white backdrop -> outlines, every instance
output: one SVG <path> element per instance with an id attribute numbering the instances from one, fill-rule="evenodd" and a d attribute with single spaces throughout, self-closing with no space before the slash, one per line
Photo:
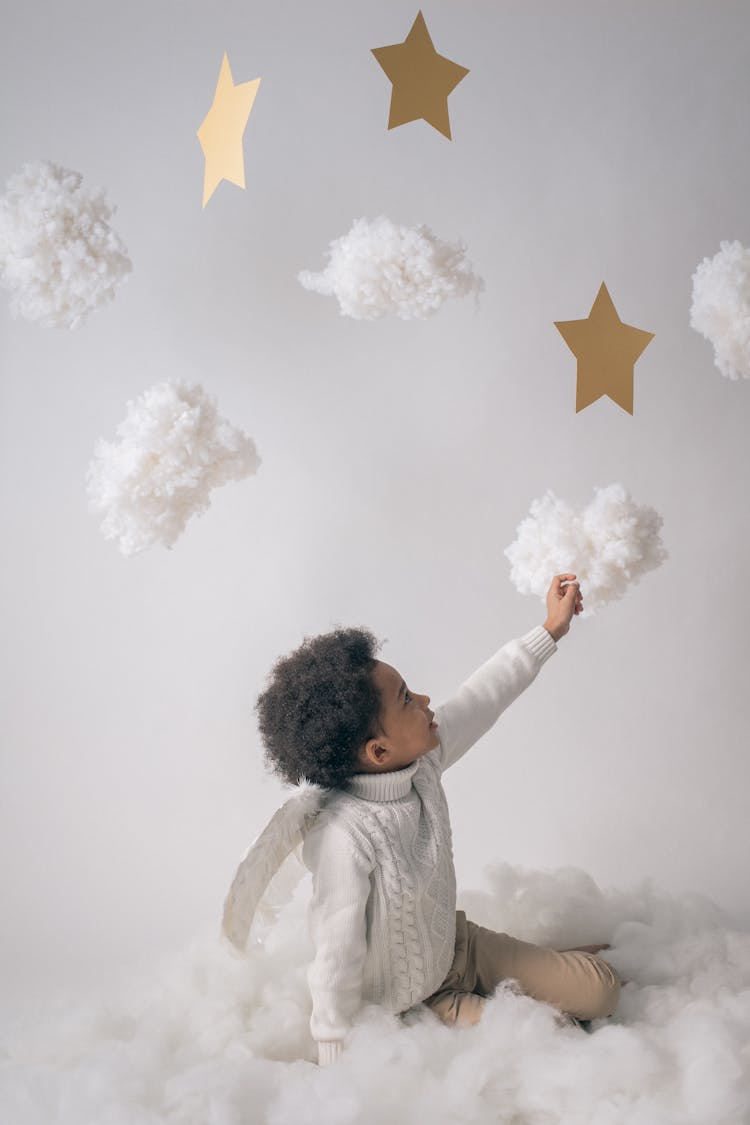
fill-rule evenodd
<path id="1" fill-rule="evenodd" d="M 548 488 L 577 505 L 614 480 L 663 515 L 668 562 L 594 619 L 578 618 L 533 686 L 444 780 L 451 806 L 459 887 L 481 886 L 483 865 L 500 860 L 541 868 L 580 865 L 602 885 L 628 886 L 649 876 L 668 889 L 704 892 L 750 925 L 747 586 L 749 385 L 721 378 L 708 344 L 688 327 L 692 271 L 727 238 L 750 243 L 749 10 L 745 2 L 432 3 L 423 11 L 437 50 L 471 70 L 450 99 L 452 143 L 421 121 L 387 132 L 390 85 L 369 49 L 404 40 L 418 9 L 404 4 L 197 2 L 3 3 L 0 179 L 30 160 L 51 159 L 106 187 L 135 269 L 113 304 L 72 333 L 14 321 L 0 305 L 0 510 L 5 543 L 0 560 L 2 995 L 10 1006 L 64 985 L 83 990 L 183 946 L 200 927 L 216 925 L 235 865 L 287 790 L 264 770 L 252 706 L 276 657 L 336 623 L 369 625 L 386 643 L 381 654 L 437 704 L 500 645 L 544 620 L 544 605 L 515 593 L 504 554 L 531 502 Z M 113 438 L 128 400 L 167 376 L 201 382 L 230 420 L 254 437 L 263 461 L 257 477 L 224 487 L 174 547 L 124 559 L 87 510 L 83 478 L 98 436 Z M 487 289 L 478 304 L 452 302 L 429 322 L 354 322 L 297 283 L 297 270 L 322 268 L 325 247 L 358 217 L 386 214 L 396 222 L 426 223 L 443 239 L 463 238 Z M 605 398 L 575 415 L 575 361 L 552 322 L 585 317 L 604 280 L 623 321 L 656 334 L 636 366 L 633 417 Z M 195 132 L 208 110 L 225 49 L 237 82 L 263 78 L 245 135 L 246 191 L 224 182 L 202 212 L 203 158 Z"/>

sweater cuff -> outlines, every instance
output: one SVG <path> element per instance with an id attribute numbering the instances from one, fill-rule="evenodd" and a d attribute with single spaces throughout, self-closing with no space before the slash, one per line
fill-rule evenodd
<path id="1" fill-rule="evenodd" d="M 328 1065 L 336 1061 L 343 1052 L 343 1044 L 341 1040 L 318 1041 L 318 1062 L 320 1066 Z"/>
<path id="2" fill-rule="evenodd" d="M 557 645 L 554 639 L 544 626 L 535 627 L 521 637 L 521 642 L 537 658 L 540 668 L 552 654 L 557 651 Z"/>

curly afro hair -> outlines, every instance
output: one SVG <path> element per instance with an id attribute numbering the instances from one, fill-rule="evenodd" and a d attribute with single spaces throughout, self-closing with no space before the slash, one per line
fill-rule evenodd
<path id="1" fill-rule="evenodd" d="M 350 777 L 357 772 L 357 756 L 360 747 L 378 731 L 382 700 L 372 677 L 379 642 L 368 629 L 349 627 L 305 639 L 298 649 L 277 661 L 271 672 L 269 685 L 255 703 L 266 761 L 284 780 L 297 785 L 303 780 L 328 788 L 343 789 Z"/>

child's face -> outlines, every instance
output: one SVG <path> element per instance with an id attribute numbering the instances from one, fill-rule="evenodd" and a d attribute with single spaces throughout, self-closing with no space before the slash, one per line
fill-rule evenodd
<path id="1" fill-rule="evenodd" d="M 377 737 L 370 739 L 360 753 L 360 762 L 363 772 L 378 772 L 402 769 L 409 765 L 416 759 L 439 745 L 437 726 L 433 721 L 434 715 L 429 707 L 430 697 L 411 692 L 398 671 L 382 661 L 377 661 L 372 676 L 381 697 L 381 730 Z"/>

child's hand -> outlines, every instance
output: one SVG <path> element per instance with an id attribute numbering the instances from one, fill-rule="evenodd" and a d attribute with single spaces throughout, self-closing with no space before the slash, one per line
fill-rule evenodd
<path id="1" fill-rule="evenodd" d="M 555 576 L 547 594 L 546 599 L 548 614 L 544 626 L 556 642 L 569 631 L 572 616 L 582 612 L 582 597 L 579 584 L 575 579 L 576 575 L 567 573 Z M 567 583 L 564 589 L 562 583 Z"/>

